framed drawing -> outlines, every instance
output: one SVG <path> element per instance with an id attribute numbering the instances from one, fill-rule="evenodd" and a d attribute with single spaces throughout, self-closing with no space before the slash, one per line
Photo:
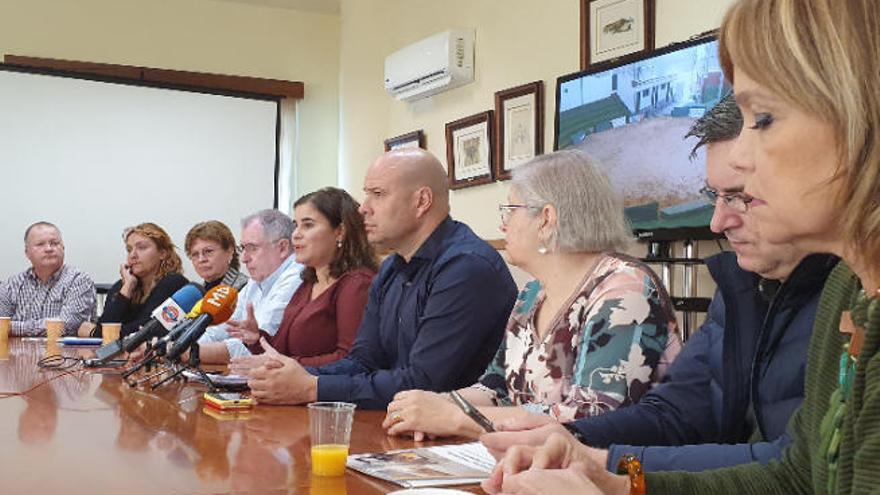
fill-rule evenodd
<path id="1" fill-rule="evenodd" d="M 405 148 L 421 148 L 426 149 L 425 144 L 425 138 L 423 130 L 418 130 L 384 140 L 384 148 L 386 152 L 396 149 Z"/>
<path id="2" fill-rule="evenodd" d="M 649 52 L 654 48 L 655 0 L 580 0 L 581 7 L 581 69 L 585 70 L 594 64 L 634 53 Z"/>
<path id="3" fill-rule="evenodd" d="M 496 180 L 505 180 L 511 178 L 511 171 L 519 165 L 543 153 L 544 115 L 544 94 L 543 81 L 537 81 L 495 93 L 495 127 L 497 135 L 495 152 L 494 175 Z"/>
<path id="4" fill-rule="evenodd" d="M 446 124 L 446 138 L 448 175 L 451 189 L 457 189 L 492 182 L 492 174 L 494 131 L 493 111 L 489 110 L 481 113 L 460 119 Z"/>

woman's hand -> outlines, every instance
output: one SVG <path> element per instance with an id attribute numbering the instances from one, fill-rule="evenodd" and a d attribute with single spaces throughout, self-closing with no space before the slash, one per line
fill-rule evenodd
<path id="1" fill-rule="evenodd" d="M 260 337 L 260 330 L 254 314 L 253 304 L 248 302 L 245 319 L 241 320 L 229 320 L 227 323 L 227 330 L 230 336 L 239 339 L 247 345 L 252 345 L 259 341 Z"/>
<path id="2" fill-rule="evenodd" d="M 592 482 L 586 473 L 583 464 L 575 463 L 566 469 L 539 469 L 529 470 L 505 478 L 500 491 L 484 486 L 482 487 L 490 494 L 502 493 L 514 495 L 542 495 L 546 494 L 563 495 L 626 495 L 629 490 L 621 491 L 605 492 Z"/>
<path id="3" fill-rule="evenodd" d="M 629 492 L 621 488 L 622 484 L 628 483 L 628 478 L 614 475 L 608 472 L 602 459 L 604 451 L 590 448 L 582 444 L 569 434 L 552 433 L 541 447 L 525 446 L 515 446 L 508 449 L 506 454 L 496 465 L 490 478 L 482 482 L 483 489 L 490 493 L 508 492 L 507 486 L 508 478 L 530 470 L 552 470 L 567 469 L 575 465 L 579 466 L 577 470 L 585 474 L 601 491 L 595 493 L 613 494 Z M 532 474 L 522 477 L 529 479 L 537 475 Z M 558 472 L 552 476 L 561 476 Z"/>
<path id="4" fill-rule="evenodd" d="M 122 283 L 122 287 L 120 288 L 119 293 L 127 298 L 130 298 L 133 291 L 137 286 L 138 280 L 136 276 L 131 271 L 128 265 L 123 263 L 120 266 L 119 272 Z"/>
<path id="5" fill-rule="evenodd" d="M 475 437 L 482 431 L 474 422 L 471 429 L 463 420 L 471 421 L 458 407 L 443 395 L 433 392 L 418 390 L 411 390 L 397 393 L 387 408 L 387 414 L 382 424 L 387 431 L 388 435 L 395 435 L 412 434 L 416 441 L 422 441 L 425 437 L 465 435 Z"/>

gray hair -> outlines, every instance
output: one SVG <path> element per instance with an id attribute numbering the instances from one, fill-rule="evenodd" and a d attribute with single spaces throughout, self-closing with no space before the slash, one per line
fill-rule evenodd
<path id="1" fill-rule="evenodd" d="M 558 221 L 555 232 L 551 236 L 549 248 L 565 252 L 589 252 L 625 249 L 633 238 L 620 201 L 606 176 L 599 170 L 595 161 L 584 152 L 572 149 L 554 152 L 537 157 L 513 170 L 512 186 L 527 205 L 539 207 L 551 204 L 556 208 Z"/>
<path id="2" fill-rule="evenodd" d="M 30 233 L 34 228 L 39 227 L 49 227 L 55 229 L 58 233 L 61 238 L 61 233 L 59 228 L 55 225 L 49 222 L 45 221 L 39 221 L 34 223 L 27 227 L 24 234 L 24 241 L 27 245 L 27 240 Z"/>
<path id="3" fill-rule="evenodd" d="M 717 142 L 729 141 L 738 137 L 742 129 L 743 121 L 741 112 L 732 93 L 730 93 L 719 101 L 714 107 L 706 112 L 703 116 L 696 120 L 684 138 L 695 137 L 699 139 L 690 154 L 690 160 L 694 159 L 699 148 L 705 145 Z"/>
<path id="4" fill-rule="evenodd" d="M 262 226 L 264 234 L 267 240 L 271 242 L 283 239 L 290 240 L 294 229 L 294 222 L 289 216 L 275 209 L 264 209 L 243 218 L 240 224 L 243 228 L 256 221 Z"/>

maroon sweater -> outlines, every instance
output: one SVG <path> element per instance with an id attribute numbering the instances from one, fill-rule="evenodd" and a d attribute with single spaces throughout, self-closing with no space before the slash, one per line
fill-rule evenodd
<path id="1" fill-rule="evenodd" d="M 273 336 L 264 335 L 278 352 L 295 358 L 304 366 L 318 366 L 336 361 L 346 356 L 352 347 L 367 303 L 369 287 L 376 272 L 363 268 L 343 274 L 339 279 L 316 298 L 311 300 L 313 283 L 303 282 L 295 292 L 287 306 L 277 333 Z M 263 353 L 262 347 L 257 343 L 248 348 L 255 353 Z"/>

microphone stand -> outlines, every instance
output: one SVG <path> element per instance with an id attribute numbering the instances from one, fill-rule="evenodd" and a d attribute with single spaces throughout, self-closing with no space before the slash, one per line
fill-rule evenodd
<path id="1" fill-rule="evenodd" d="M 169 381 L 178 377 L 184 370 L 188 370 L 196 374 L 208 385 L 210 392 L 217 392 L 218 388 L 205 372 L 200 367 L 200 345 L 195 341 L 190 348 L 188 364 L 183 365 L 179 365 L 174 373 L 151 386 L 151 390 L 155 390 Z"/>

